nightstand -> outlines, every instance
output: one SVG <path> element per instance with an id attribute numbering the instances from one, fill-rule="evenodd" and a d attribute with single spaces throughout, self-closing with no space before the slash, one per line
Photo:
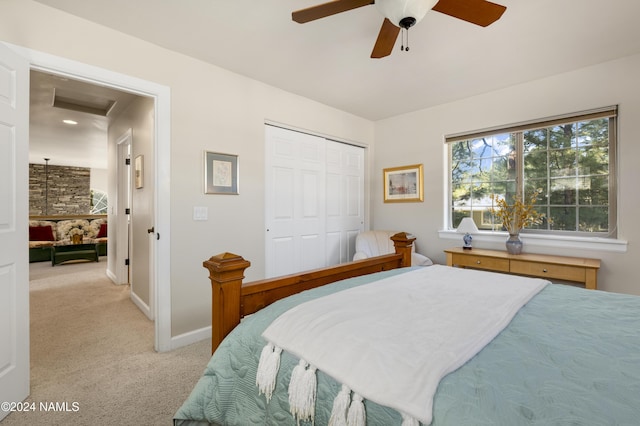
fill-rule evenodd
<path id="1" fill-rule="evenodd" d="M 520 275 L 581 283 L 588 289 L 597 289 L 597 273 L 600 266 L 600 260 L 598 259 L 535 254 L 526 254 L 512 255 L 504 251 L 479 249 L 465 250 L 460 247 L 456 247 L 445 250 L 447 258 L 447 265 Z"/>

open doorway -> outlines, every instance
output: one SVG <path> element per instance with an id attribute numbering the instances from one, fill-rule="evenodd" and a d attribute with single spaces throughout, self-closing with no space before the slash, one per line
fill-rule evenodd
<path id="1" fill-rule="evenodd" d="M 149 81 L 31 49 L 3 43 L 7 47 L 27 61 L 30 69 L 54 74 L 147 97 L 154 101 L 153 118 L 154 124 L 153 157 L 146 159 L 145 166 L 149 166 L 146 173 L 153 185 L 153 221 L 152 232 L 149 236 L 151 250 L 150 275 L 152 294 L 150 298 L 155 320 L 155 349 L 160 352 L 166 351 L 185 343 L 173 341 L 171 334 L 171 290 L 170 286 L 171 268 L 171 234 L 170 230 L 171 192 L 170 182 L 171 122 L 171 96 L 169 87 Z"/>
<path id="2" fill-rule="evenodd" d="M 8 43 L 0 42 L 0 49 L 3 66 L 13 72 L 3 73 L 2 88 L 14 88 L 6 95 L 12 102 L 12 110 L 2 109 L 3 121 L 14 127 L 14 131 L 3 135 L 13 142 L 1 145 L 11 150 L 1 158 L 15 160 L 12 167 L 2 167 L 4 182 L 9 184 L 2 187 L 8 200 L 15 203 L 6 207 L 15 209 L 16 215 L 4 215 L 3 219 L 9 226 L 10 232 L 3 233 L 3 244 L 7 243 L 6 247 L 25 247 L 28 242 L 28 190 L 29 78 L 30 70 L 48 72 L 123 90 L 149 97 L 154 100 L 154 155 L 151 162 L 154 173 L 151 180 L 154 184 L 154 232 L 149 239 L 153 246 L 151 267 L 153 271 L 151 282 L 155 292 L 150 298 L 155 309 L 154 333 L 155 337 L 154 347 L 156 351 L 167 351 L 180 344 L 172 344 L 171 330 L 170 245 L 170 140 L 170 88 L 159 84 Z M 12 268 L 8 290 L 14 293 L 13 297 L 4 298 L 3 318 L 10 318 L 9 324 L 13 326 L 13 332 L 2 334 L 2 343 L 11 352 L 18 355 L 10 366 L 12 374 L 3 376 L 2 388 L 11 391 L 4 400 L 22 400 L 29 393 L 29 299 L 28 288 L 25 284 L 28 280 L 28 253 L 25 249 L 11 252 L 3 251 L 3 261 Z"/>
<path id="3" fill-rule="evenodd" d="M 33 395 L 45 395 L 52 382 L 67 385 L 70 377 L 77 377 L 82 368 L 96 365 L 99 355 L 105 359 L 135 348 L 142 353 L 154 346 L 154 323 L 143 319 L 136 308 L 153 321 L 151 279 L 150 237 L 145 232 L 141 238 L 130 231 L 135 223 L 146 230 L 153 218 L 153 164 L 148 164 L 146 170 L 150 173 L 143 185 L 135 185 L 134 166 L 119 160 L 119 141 L 126 140 L 125 161 L 133 156 L 153 158 L 154 146 L 154 102 L 152 98 L 130 94 L 50 74 L 31 70 L 31 96 L 29 165 L 47 157 L 47 167 L 55 167 L 58 172 L 47 187 L 71 188 L 73 179 L 88 179 L 82 199 L 90 198 L 76 210 L 78 200 L 68 195 L 44 197 L 49 205 L 29 202 L 30 220 L 39 218 L 63 221 L 78 221 L 95 216 L 107 216 L 108 229 L 107 256 L 100 258 L 99 262 L 54 264 L 48 261 L 30 264 L 31 334 L 31 390 Z M 99 211 L 105 215 L 94 215 L 93 197 L 87 197 L 88 188 L 93 192 L 106 192 L 106 209 Z M 132 274 L 122 273 L 115 266 L 126 263 L 131 267 Z M 39 101 L 45 98 L 40 92 L 49 92 L 54 101 Z M 31 185 L 42 181 L 30 178 L 30 193 L 35 192 Z M 74 366 L 72 375 L 66 366 L 70 359 Z M 96 108 L 101 101 L 105 106 L 103 114 Z M 63 107 L 56 106 L 56 99 L 64 99 Z M 63 120 L 76 122 L 67 129 Z M 34 213 L 46 213 L 45 217 L 34 217 Z M 59 356 L 67 349 L 72 356 Z M 85 170 L 81 175 L 71 171 Z M 134 201 L 140 208 L 134 208 Z"/>
<path id="4" fill-rule="evenodd" d="M 171 268 L 171 254 L 170 210 L 171 190 L 170 186 L 171 118 L 170 109 L 171 101 L 170 88 L 156 83 L 94 66 L 67 59 L 31 49 L 9 44 L 2 43 L 27 63 L 28 69 L 43 71 L 129 92 L 151 98 L 154 102 L 154 156 L 146 161 L 147 165 L 151 164 L 154 195 L 154 220 L 153 231 L 148 241 L 154 241 L 151 256 L 151 286 L 153 293 L 150 298 L 155 320 L 155 350 L 162 352 L 180 346 L 181 342 L 173 342 L 171 334 L 171 290 L 170 286 Z M 28 125 L 28 109 L 25 113 L 23 107 L 21 123 Z M 27 184 L 17 189 L 26 192 L 20 195 L 26 199 Z M 20 102 L 27 103 L 28 93 L 24 93 L 25 98 Z M 29 77 L 20 75 L 21 80 Z M 28 321 L 26 317 L 21 321 Z M 29 132 L 23 128 L 24 133 Z"/>
<path id="5" fill-rule="evenodd" d="M 79 221 L 92 220 L 93 198 L 86 192 L 77 196 L 78 189 L 72 186 L 74 179 L 81 179 L 80 173 L 65 173 L 64 170 L 86 170 L 84 176 L 89 177 L 91 193 L 107 194 L 108 199 L 104 217 L 109 225 L 106 249 L 106 273 L 115 284 L 129 284 L 131 289 L 131 298 L 150 320 L 154 318 L 152 295 L 150 245 L 147 233 L 133 230 L 146 230 L 153 226 L 154 186 L 152 164 L 143 165 L 144 158 L 154 158 L 154 102 L 151 98 L 55 74 L 31 70 L 29 168 L 45 161 L 47 170 L 54 167 L 59 171 L 56 181 L 44 186 L 46 195 L 30 202 L 30 218 L 56 220 L 74 218 Z M 34 172 L 30 178 L 30 194 L 42 193 L 42 182 Z M 61 179 L 70 179 L 59 191 L 52 191 L 48 188 Z M 126 144 L 126 156 L 122 157 L 119 152 L 123 139 Z M 138 179 L 130 178 L 133 173 L 138 173 Z M 137 160 L 131 164 L 131 157 Z"/>

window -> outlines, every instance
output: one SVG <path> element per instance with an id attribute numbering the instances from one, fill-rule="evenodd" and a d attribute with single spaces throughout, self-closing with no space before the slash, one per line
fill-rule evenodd
<path id="1" fill-rule="evenodd" d="M 480 230 L 500 231 L 502 227 L 489 212 L 493 206 L 492 195 L 511 201 L 515 195 L 528 200 L 535 191 L 541 191 L 534 206 L 546 217 L 544 221 L 525 230 L 529 232 L 608 237 L 615 237 L 616 224 L 615 151 L 617 107 L 607 108 L 483 131 L 446 137 L 449 147 L 450 169 L 450 225 L 455 229 L 464 216 L 471 216 Z"/>
<path id="2" fill-rule="evenodd" d="M 107 209 L 108 205 L 107 200 L 107 194 L 101 190 L 95 189 L 91 189 L 90 194 L 91 192 L 91 214 L 107 214 Z"/>

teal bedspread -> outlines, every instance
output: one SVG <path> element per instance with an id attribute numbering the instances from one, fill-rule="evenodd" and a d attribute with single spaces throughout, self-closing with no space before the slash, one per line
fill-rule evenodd
<path id="1" fill-rule="evenodd" d="M 602 292 L 556 284 L 548 286 L 521 309 L 509 326 L 470 361 L 441 381 L 434 400 L 433 426 L 500 425 L 640 425 L 640 297 Z M 272 320 L 296 304 L 340 290 L 402 272 L 397 270 L 348 280 L 305 292 L 277 302 L 247 318 L 226 338 L 212 357 L 201 378 L 174 418 L 175 425 L 206 423 L 225 425 L 296 425 L 289 412 L 287 388 L 291 372 L 298 361 L 287 353 L 283 354 L 273 399 L 267 404 L 264 396 L 259 396 L 254 380 L 260 354 L 265 343 L 260 334 Z M 340 385 L 319 371 L 315 425 L 327 425 L 334 399 L 340 389 Z M 401 425 L 400 415 L 394 410 L 366 401 L 367 425 Z"/>

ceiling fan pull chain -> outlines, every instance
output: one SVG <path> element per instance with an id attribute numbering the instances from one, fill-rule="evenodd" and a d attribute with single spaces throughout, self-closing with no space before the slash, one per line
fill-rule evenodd
<path id="1" fill-rule="evenodd" d="M 408 28 L 402 28 L 401 31 L 401 51 L 409 51 L 409 45 L 408 32 Z M 404 45 L 405 39 L 406 36 L 406 46 Z"/>
<path id="2" fill-rule="evenodd" d="M 409 29 L 406 29 L 406 46 L 405 51 L 409 52 L 409 38 L 408 36 L 409 32 L 408 34 Z"/>

